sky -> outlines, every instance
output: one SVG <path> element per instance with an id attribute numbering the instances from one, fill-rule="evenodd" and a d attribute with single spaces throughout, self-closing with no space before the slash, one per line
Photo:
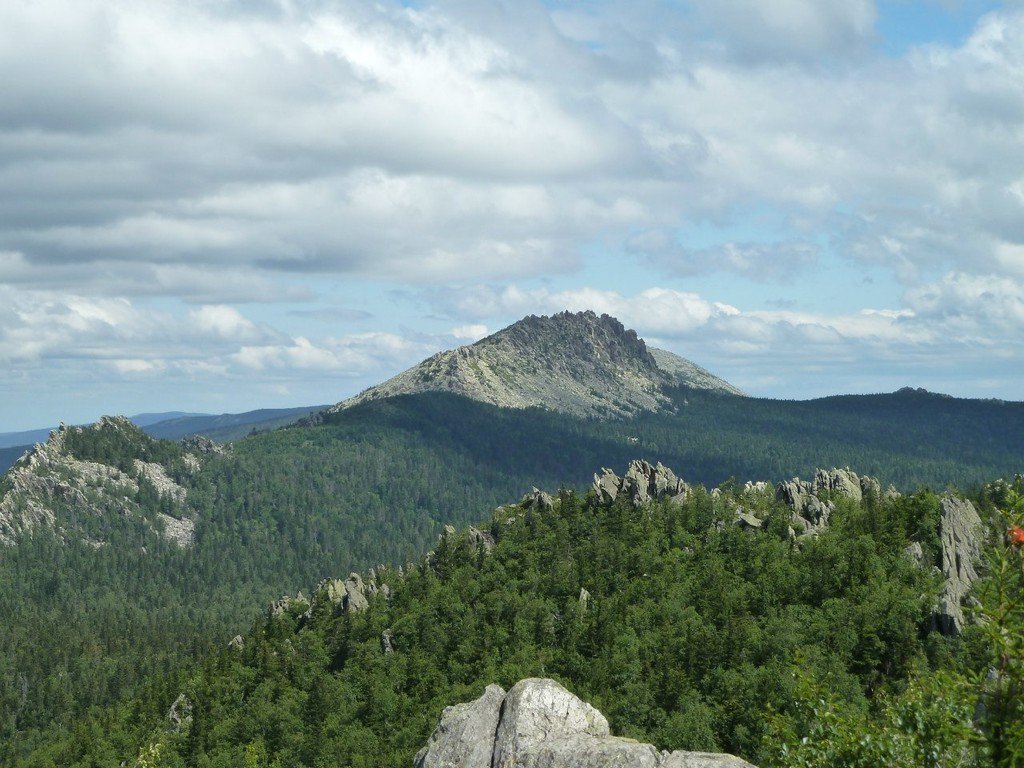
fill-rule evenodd
<path id="1" fill-rule="evenodd" d="M 528 314 L 587 309 L 614 315 L 652 344 L 688 357 L 757 397 L 799 398 L 922 387 L 959 396 L 1024 400 L 1024 3 L 974 0 L 634 0 L 624 1 L 444 0 L 433 2 L 290 0 L 0 0 L 0 432 L 90 421 L 105 413 L 181 410 L 217 413 L 338 402 L 440 350 L 470 343 Z"/>

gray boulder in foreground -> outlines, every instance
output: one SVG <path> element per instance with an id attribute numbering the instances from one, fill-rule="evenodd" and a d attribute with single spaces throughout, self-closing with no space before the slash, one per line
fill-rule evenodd
<path id="1" fill-rule="evenodd" d="M 415 757 L 414 768 L 627 768 L 755 768 L 733 755 L 676 751 L 669 753 L 635 740 L 611 736 L 608 722 L 600 712 L 574 695 L 554 680 L 532 678 L 520 681 L 507 693 L 498 685 L 489 685 L 480 699 L 445 709 L 427 745 Z"/>

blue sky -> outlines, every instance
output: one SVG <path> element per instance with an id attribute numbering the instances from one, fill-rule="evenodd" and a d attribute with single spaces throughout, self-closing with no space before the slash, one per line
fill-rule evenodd
<path id="1" fill-rule="evenodd" d="M 1024 7 L 1016 3 L 847 0 L 564 2 L 473 0 L 380 3 L 285 0 L 111 4 L 95 0 L 1 0 L 0 64 L 8 80 L 0 98 L 0 432 L 95 419 L 104 413 L 180 410 L 217 412 L 336 402 L 442 349 L 470 342 L 527 314 L 586 309 L 612 313 L 653 343 L 693 359 L 754 395 L 795 398 L 920 386 L 961 396 L 1022 399 L 1024 309 Z"/>

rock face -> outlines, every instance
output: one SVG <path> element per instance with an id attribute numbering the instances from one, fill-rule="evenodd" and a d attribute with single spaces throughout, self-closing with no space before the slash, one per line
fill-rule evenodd
<path id="1" fill-rule="evenodd" d="M 66 510 L 72 510 L 76 519 L 138 517 L 144 513 L 137 500 L 141 484 L 151 486 L 174 514 L 154 513 L 147 521 L 152 529 L 183 548 L 193 544 L 195 526 L 185 506 L 188 491 L 169 476 L 164 466 L 136 459 L 124 471 L 116 466 L 76 458 L 68 448 L 68 440 L 88 432 L 104 433 L 108 440 L 121 441 L 127 445 L 151 439 L 124 417 L 103 417 L 94 425 L 87 427 L 61 427 L 53 431 L 46 443 L 38 444 L 19 459 L 5 476 L 6 490 L 0 499 L 0 544 L 12 545 L 21 536 L 42 527 L 67 535 L 74 526 L 67 518 Z M 194 454 L 184 454 L 185 466 L 197 470 L 201 461 Z M 93 542 L 98 547 L 105 542 Z"/>
<path id="2" fill-rule="evenodd" d="M 965 619 L 962 604 L 964 598 L 977 578 L 976 565 L 980 558 L 984 532 L 983 524 L 976 510 L 970 501 L 947 495 L 940 500 L 941 524 L 940 532 L 941 552 L 941 571 L 945 581 L 936 613 L 936 623 L 940 631 L 949 635 L 959 634 L 964 627 Z"/>
<path id="3" fill-rule="evenodd" d="M 835 506 L 829 497 L 847 497 L 859 502 L 868 494 L 873 494 L 877 499 L 880 494 L 880 486 L 878 480 L 866 476 L 861 477 L 847 468 L 843 469 L 834 468 L 830 470 L 817 469 L 813 480 L 803 481 L 798 478 L 779 484 L 776 489 L 776 499 L 785 503 L 794 511 L 793 523 L 809 535 L 817 534 L 827 526 L 829 517 Z"/>
<path id="4" fill-rule="evenodd" d="M 477 701 L 446 708 L 426 747 L 416 755 L 414 768 L 611 768 L 621 766 L 644 768 L 754 768 L 749 763 L 730 755 L 687 752 L 663 752 L 648 744 L 611 736 L 608 722 L 600 712 L 551 679 L 527 679 L 519 682 L 507 693 L 497 685 L 490 685 Z"/>
<path id="5" fill-rule="evenodd" d="M 524 408 L 536 406 L 584 417 L 611 418 L 646 411 L 660 411 L 669 404 L 662 388 L 681 385 L 742 395 L 738 389 L 693 363 L 666 351 L 648 349 L 644 341 L 613 317 L 588 312 L 565 312 L 549 317 L 530 316 L 474 344 L 436 354 L 412 368 L 327 410 L 331 413 L 364 402 L 398 395 L 430 391 L 451 392 L 503 407 Z"/>
<path id="6" fill-rule="evenodd" d="M 683 501 L 691 489 L 687 484 L 676 476 L 672 470 L 659 463 L 652 465 L 644 460 L 635 460 L 630 463 L 624 476 L 620 478 L 610 469 L 602 469 L 601 475 L 595 474 L 592 486 L 604 502 L 612 502 L 621 494 L 627 495 L 636 507 L 655 500 L 664 499 Z"/>

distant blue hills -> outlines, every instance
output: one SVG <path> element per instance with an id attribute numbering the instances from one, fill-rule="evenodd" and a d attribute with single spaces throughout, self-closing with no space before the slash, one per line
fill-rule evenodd
<path id="1" fill-rule="evenodd" d="M 173 440 L 200 434 L 219 442 L 224 442 L 239 439 L 254 431 L 265 431 L 290 424 L 306 416 L 324 409 L 325 405 L 280 409 L 261 409 L 237 414 L 211 414 L 176 411 L 156 413 L 142 413 L 127 418 L 153 437 Z M 24 452 L 37 443 L 45 442 L 54 427 L 14 432 L 0 433 L 0 473 L 5 472 Z"/>

